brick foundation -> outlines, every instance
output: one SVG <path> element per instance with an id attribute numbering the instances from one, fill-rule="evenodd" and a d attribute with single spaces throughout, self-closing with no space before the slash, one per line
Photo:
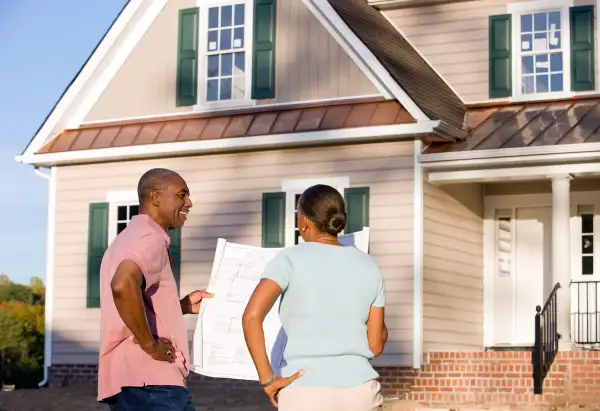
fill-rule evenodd
<path id="1" fill-rule="evenodd" d="M 378 368 L 385 397 L 395 397 L 419 403 L 424 406 L 439 407 L 452 405 L 493 406 L 515 408 L 533 405 L 547 407 L 600 404 L 600 352 L 563 352 L 559 353 L 545 381 L 542 395 L 533 395 L 531 352 L 434 352 L 429 354 L 428 363 L 419 370 L 403 367 L 384 367 Z M 96 384 L 97 365 L 53 365 L 50 370 L 50 386 Z M 189 380 L 190 388 L 199 387 L 221 388 L 228 387 L 258 389 L 255 382 L 208 378 L 192 373 Z"/>

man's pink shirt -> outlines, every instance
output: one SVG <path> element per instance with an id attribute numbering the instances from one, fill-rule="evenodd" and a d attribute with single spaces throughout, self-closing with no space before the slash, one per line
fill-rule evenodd
<path id="1" fill-rule="evenodd" d="M 189 349 L 186 330 L 175 280 L 172 271 L 168 249 L 170 239 L 166 232 L 148 215 L 141 214 L 133 217 L 130 223 L 116 238 L 108 248 L 101 263 L 100 278 L 101 324 L 98 382 L 98 402 L 119 393 L 124 386 L 136 387 L 154 385 L 186 386 L 186 378 L 189 373 Z M 131 260 L 137 263 L 142 271 L 146 282 L 143 294 L 147 318 L 152 332 L 156 338 L 162 337 L 167 338 L 172 342 L 177 357 L 174 363 L 154 360 L 133 342 L 133 335 L 121 319 L 114 302 L 110 284 L 118 266 L 123 260 Z"/>

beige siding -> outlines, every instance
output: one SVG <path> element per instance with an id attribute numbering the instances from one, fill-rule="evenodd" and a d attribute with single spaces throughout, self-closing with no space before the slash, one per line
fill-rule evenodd
<path id="1" fill-rule="evenodd" d="M 508 13 L 505 4 L 521 0 L 477 0 L 414 8 L 389 10 L 384 13 L 460 96 L 466 103 L 489 100 L 488 61 L 489 41 L 488 37 L 489 23 L 489 16 Z M 594 0 L 575 0 L 575 5 L 595 4 Z"/>
<path id="2" fill-rule="evenodd" d="M 99 309 L 85 309 L 88 203 L 105 201 L 108 190 L 134 190 L 139 176 L 147 169 L 158 166 L 171 168 L 181 173 L 190 187 L 194 205 L 182 235 L 182 294 L 207 285 L 217 240 L 221 236 L 231 241 L 255 245 L 261 245 L 261 193 L 281 190 L 282 180 L 331 176 L 349 176 L 351 186 L 370 186 L 371 253 L 381 266 L 386 281 L 388 306 L 386 312 L 390 336 L 383 362 L 409 365 L 412 348 L 412 313 L 413 291 L 412 281 L 413 195 L 413 143 L 404 142 L 235 154 L 63 167 L 58 170 L 55 255 L 53 363 L 96 362 L 99 336 Z M 189 317 L 187 323 L 191 334 L 195 318 Z"/>
<path id="3" fill-rule="evenodd" d="M 272 100 L 261 100 L 256 104 L 284 103 L 320 99 L 379 94 L 377 90 L 368 79 L 309 10 L 304 5 L 302 0 L 285 0 L 277 3 L 276 60 L 276 98 Z M 177 58 L 178 14 L 180 9 L 195 7 L 197 0 L 169 0 L 166 6 L 120 69 L 84 121 L 93 121 L 138 116 L 157 115 L 191 111 L 191 107 L 175 107 L 175 93 Z"/>
<path id="4" fill-rule="evenodd" d="M 478 350 L 483 348 L 483 193 L 481 185 L 448 186 L 441 189 L 425 182 L 424 193 L 424 271 L 423 294 L 424 303 L 423 344 L 424 353 L 434 350 Z"/>

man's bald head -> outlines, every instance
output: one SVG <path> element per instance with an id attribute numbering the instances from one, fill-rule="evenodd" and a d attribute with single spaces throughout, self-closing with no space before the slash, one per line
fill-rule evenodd
<path id="1" fill-rule="evenodd" d="M 181 178 L 178 173 L 168 169 L 160 168 L 155 168 L 149 170 L 142 175 L 138 183 L 137 192 L 140 206 L 150 199 L 150 193 L 153 191 L 160 191 L 166 188 L 168 184 L 174 177 Z"/>

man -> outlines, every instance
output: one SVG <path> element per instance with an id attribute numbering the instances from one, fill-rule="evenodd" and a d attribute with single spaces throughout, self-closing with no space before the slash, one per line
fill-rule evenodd
<path id="1" fill-rule="evenodd" d="M 111 410 L 120 411 L 138 408 L 148 411 L 168 409 L 176 411 L 194 411 L 190 395 L 186 387 L 186 378 L 189 373 L 189 353 L 187 333 L 183 318 L 183 314 L 198 314 L 202 299 L 212 296 L 203 290 L 195 291 L 179 300 L 170 259 L 168 230 L 183 226 L 192 205 L 186 183 L 177 173 L 166 169 L 151 169 L 140 178 L 138 186 L 139 214 L 133 217 L 127 228 L 119 234 L 104 254 L 100 270 L 101 320 L 98 386 L 98 401 L 109 404 Z"/>

